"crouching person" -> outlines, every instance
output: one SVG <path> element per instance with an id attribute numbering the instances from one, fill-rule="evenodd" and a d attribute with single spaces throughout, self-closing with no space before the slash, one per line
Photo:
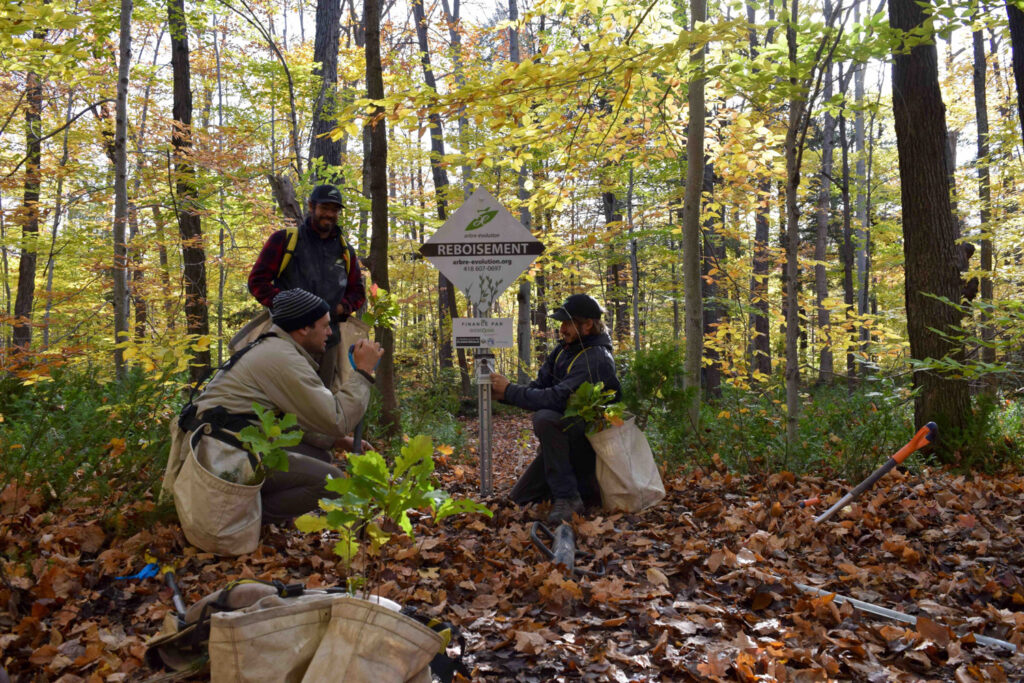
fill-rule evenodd
<path id="1" fill-rule="evenodd" d="M 547 521 L 558 524 L 569 519 L 587 505 L 600 505 L 600 492 L 595 474 L 596 455 L 585 434 L 585 425 L 579 417 L 564 421 L 563 417 L 570 395 L 585 382 L 603 382 L 606 389 L 615 389 L 617 401 L 620 385 L 616 376 L 611 340 L 601 319 L 603 310 L 596 300 L 585 294 L 574 294 L 550 315 L 560 322 L 560 345 L 548 355 L 536 379 L 526 385 L 512 383 L 499 373 L 491 373 L 493 396 L 500 401 L 533 411 L 533 429 L 540 443 L 539 454 L 513 488 L 510 496 L 515 503 L 521 505 L 553 499 L 554 503 Z"/>
<path id="2" fill-rule="evenodd" d="M 239 554 L 253 550 L 258 543 L 260 522 L 283 523 L 317 508 L 319 498 L 331 495 L 324 487 L 326 476 L 341 477 L 343 472 L 332 463 L 332 448 L 350 445 L 347 435 L 362 418 L 369 401 L 374 369 L 383 352 L 377 342 L 361 341 L 355 347 L 352 358 L 356 369 L 336 393 L 323 386 L 313 355 L 322 353 L 331 334 L 329 307 L 323 299 L 300 288 L 280 292 L 274 299 L 271 313 L 273 324 L 267 333 L 231 357 L 172 426 L 172 444 L 162 495 L 173 494 L 180 521 L 189 541 L 208 552 Z M 254 403 L 279 415 L 293 413 L 304 433 L 302 443 L 288 450 L 288 471 L 271 471 L 261 484 L 248 485 L 220 475 L 232 461 L 245 467 L 250 458 L 236 437 L 241 428 L 260 422 L 252 409 Z"/>

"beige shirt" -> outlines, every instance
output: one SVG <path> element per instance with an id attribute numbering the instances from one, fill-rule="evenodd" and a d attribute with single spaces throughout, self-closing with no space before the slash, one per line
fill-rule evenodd
<path id="1" fill-rule="evenodd" d="M 321 448 L 330 448 L 335 438 L 346 435 L 352 431 L 364 414 L 369 401 L 372 382 L 358 372 L 351 373 L 340 389 L 334 393 L 324 386 L 317 372 L 318 365 L 306 350 L 294 341 L 290 335 L 274 324 L 269 331 L 278 336 L 266 338 L 249 351 L 227 372 L 218 372 L 195 402 L 199 414 L 218 405 L 233 413 L 253 413 L 252 403 L 280 412 L 296 414 L 299 426 L 305 431 L 304 442 Z"/>

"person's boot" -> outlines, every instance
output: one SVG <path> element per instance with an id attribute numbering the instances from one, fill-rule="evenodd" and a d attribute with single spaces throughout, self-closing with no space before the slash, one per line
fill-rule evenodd
<path id="1" fill-rule="evenodd" d="M 578 494 L 570 498 L 559 498 L 555 499 L 552 509 L 548 516 L 547 521 L 551 524 L 556 525 L 571 520 L 573 514 L 582 512 L 584 507 L 583 502 Z"/>

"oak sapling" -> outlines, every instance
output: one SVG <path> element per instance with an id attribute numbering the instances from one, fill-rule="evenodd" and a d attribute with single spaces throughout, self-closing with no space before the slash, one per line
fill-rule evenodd
<path id="1" fill-rule="evenodd" d="M 256 485 L 262 483 L 272 470 L 288 472 L 288 460 L 286 448 L 299 444 L 303 436 L 302 430 L 297 427 L 297 417 L 293 414 L 286 414 L 279 419 L 271 409 L 264 410 L 260 405 L 253 403 L 253 409 L 260 421 L 259 426 L 251 425 L 244 428 L 239 432 L 238 437 L 245 447 L 257 459 L 257 465 L 246 485 Z"/>
<path id="2" fill-rule="evenodd" d="M 299 530 L 312 533 L 334 530 L 340 536 L 333 550 L 343 561 L 347 569 L 349 591 L 354 594 L 359 588 L 369 595 L 368 569 L 381 561 L 379 551 L 395 535 L 413 536 L 413 525 L 408 513 L 413 510 L 429 511 L 436 524 L 450 516 L 463 513 L 479 513 L 491 517 L 493 513 L 485 506 L 470 500 L 453 498 L 445 491 L 434 488 L 432 477 L 434 470 L 434 448 L 430 437 L 418 435 L 401 448 L 392 468 L 381 454 L 373 451 L 348 455 L 347 478 L 328 478 L 326 488 L 338 497 L 320 499 L 319 506 L 324 514 L 307 514 L 295 519 L 295 525 Z M 365 558 L 361 573 L 353 574 L 353 560 L 360 554 Z"/>
<path id="3" fill-rule="evenodd" d="M 616 391 L 612 389 L 605 389 L 603 382 L 592 383 L 584 381 L 570 397 L 563 415 L 563 421 L 576 416 L 580 418 L 586 423 L 586 434 L 591 435 L 612 426 L 619 426 L 623 424 L 624 403 L 614 401 Z"/>

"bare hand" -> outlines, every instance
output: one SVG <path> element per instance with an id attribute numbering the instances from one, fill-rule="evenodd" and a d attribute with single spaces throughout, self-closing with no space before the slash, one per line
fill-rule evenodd
<path id="1" fill-rule="evenodd" d="M 353 358 L 356 368 L 368 374 L 373 373 L 379 360 L 383 356 L 384 350 L 378 342 L 366 340 L 361 340 L 354 345 Z"/>
<path id="2" fill-rule="evenodd" d="M 505 391 L 510 383 L 508 379 L 500 373 L 493 372 L 490 374 L 490 378 L 492 389 L 492 397 L 497 400 L 501 400 L 504 399 Z"/>

